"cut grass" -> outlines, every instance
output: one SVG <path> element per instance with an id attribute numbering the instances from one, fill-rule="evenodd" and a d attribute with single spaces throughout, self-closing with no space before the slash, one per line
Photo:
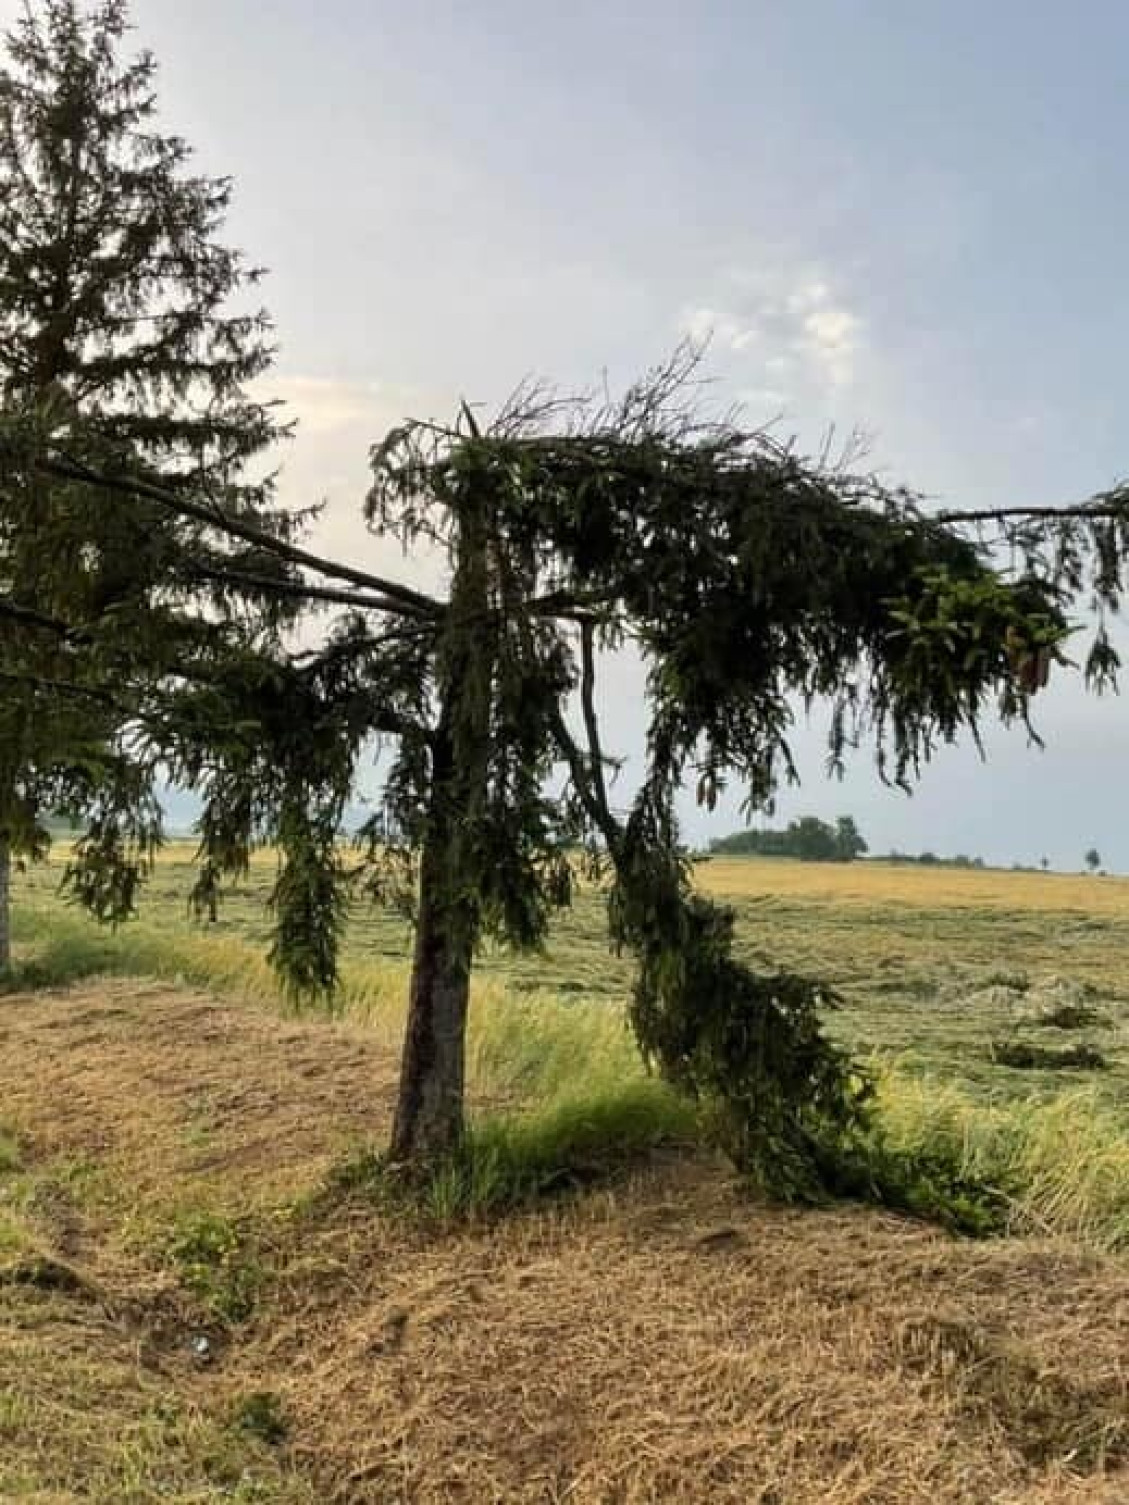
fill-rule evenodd
<path id="1" fill-rule="evenodd" d="M 139 1366 L 134 1341 L 66 1294 L 33 1292 L 0 1298 L 0 1375 L 0 1498 L 7 1500 L 89 1500 L 141 1505 L 160 1499 L 194 1505 L 223 1501 L 260 1505 L 313 1505 L 319 1495 L 280 1459 L 275 1449 L 210 1410 L 195 1397 L 170 1388 L 169 1377 Z"/>
<path id="2" fill-rule="evenodd" d="M 1025 1093 L 1027 1085 L 986 1057 L 990 1041 L 1008 1036 L 1019 1013 L 1034 1014 L 1068 1002 L 1097 1006 L 1111 1022 L 1101 1044 L 1111 1063 L 1105 1090 L 1110 1100 L 1129 1105 L 1129 881 L 992 872 L 715 860 L 700 870 L 700 882 L 736 909 L 738 946 L 746 960 L 765 968 L 781 967 L 822 977 L 848 997 L 848 1006 L 830 1021 L 834 1034 L 855 1051 L 911 1053 L 926 1069 L 976 1088 Z M 112 937 L 97 930 L 55 896 L 59 863 L 33 869 L 20 880 L 15 925 L 18 954 L 31 979 L 60 983 L 79 975 L 138 973 L 218 988 L 226 996 L 273 996 L 273 982 L 265 963 L 270 918 L 265 903 L 274 874 L 272 854 L 256 853 L 247 879 L 232 888 L 216 925 L 198 929 L 187 920 L 191 844 L 171 844 L 142 899 L 142 918 Z M 556 918 L 546 954 L 525 956 L 489 948 L 475 965 L 480 990 L 497 990 L 517 1001 L 612 1005 L 618 1021 L 632 982 L 631 959 L 609 952 L 604 898 L 582 886 L 573 910 Z M 410 937 L 402 918 L 358 905 L 345 943 L 346 1014 L 359 1019 L 367 1011 L 389 1045 L 397 1044 Z"/>
<path id="3" fill-rule="evenodd" d="M 925 1505 L 972 1500 L 1075 1501 L 1122 1498 L 1128 1286 L 1121 1264 L 1042 1240 L 960 1241 L 906 1220 L 848 1208 L 800 1212 L 763 1205 L 705 1158 L 660 1154 L 631 1176 L 597 1161 L 598 1186 L 496 1216 L 454 1217 L 407 1220 L 378 1197 L 314 1197 L 347 1143 L 384 1134 L 394 1098 L 394 1063 L 375 1028 L 282 1018 L 268 1007 L 211 999 L 175 986 L 109 981 L 14 1000 L 1 1022 L 0 1097 L 23 1149 L 20 1181 L 49 1181 L 74 1199 L 41 1233 L 44 1256 L 81 1276 L 72 1287 L 0 1286 L 0 1498 L 276 1502 L 421 1500 L 787 1500 L 790 1505 Z M 1000 1104 L 1001 1125 L 983 1122 L 984 1103 L 948 1096 L 942 1121 L 924 1125 L 915 1092 L 936 1110 L 938 1093 L 894 1070 L 883 1083 L 884 1123 L 984 1165 L 1054 1166 L 1054 1138 L 1074 1140 L 1088 1105 L 1016 1140 L 1013 1102 Z M 521 1165 L 598 1156 L 618 1132 L 625 1157 L 645 1148 L 656 1105 L 640 1104 L 640 1126 L 590 1108 L 558 1112 L 548 1144 L 535 1100 L 506 1109 Z M 183 1288 L 190 1263 L 218 1267 L 232 1248 L 267 1267 L 251 1316 L 223 1329 L 206 1322 L 207 1301 Z M 495 1122 L 480 1125 L 481 1165 L 498 1167 L 513 1145 L 491 1146 Z M 184 1140 L 206 1092 L 211 1133 L 204 1147 Z M 210 1339 L 208 1362 L 193 1357 L 199 1334 Z M 535 1081 L 494 1066 L 493 1081 Z M 498 1175 L 483 1171 L 480 1187 L 494 1196 Z M 1110 1161 L 1111 1191 L 1125 1173 Z"/>
<path id="4" fill-rule="evenodd" d="M 542 958 L 488 953 L 475 979 L 468 1058 L 473 1130 L 465 1148 L 424 1190 L 424 1218 L 403 1218 L 368 1146 L 387 1130 L 403 1016 L 408 946 L 398 921 L 358 913 L 349 932 L 338 1021 L 288 1019 L 263 957 L 269 858 L 259 857 L 217 926 L 194 931 L 184 919 L 185 864 L 176 850 L 161 861 L 143 919 L 112 936 L 96 930 L 49 894 L 50 870 L 33 875 L 17 927 L 24 978 L 57 987 L 93 973 L 160 978 L 1 1001 L 0 1266 L 76 1268 L 117 1317 L 83 1291 L 0 1284 L 0 1498 L 303 1502 L 318 1499 L 773 1499 L 824 1505 L 980 1499 L 1123 1499 L 1113 1472 L 1126 1450 L 1124 1270 L 1093 1252 L 1129 1248 L 1128 888 L 1020 875 L 798 870 L 790 864 L 710 864 L 702 879 L 735 902 L 746 957 L 823 974 L 850 996 L 831 1028 L 854 1050 L 883 1050 L 878 1099 L 882 1151 L 995 1194 L 1010 1232 L 1057 1240 L 952 1241 L 924 1227 L 846 1209 L 800 1213 L 761 1207 L 707 1159 L 653 1153 L 694 1139 L 694 1112 L 645 1072 L 623 1021 L 630 967 L 607 951 L 600 896 L 586 891 Z M 1108 1069 L 1085 1086 L 1059 1070 L 1012 1071 L 989 1058 L 991 1043 L 1055 1010 L 1101 1004 Z M 211 1364 L 193 1363 L 187 1322 L 220 1330 Z M 335 1166 L 358 1194 L 319 1196 Z M 1057 1028 L 1097 1027 L 1076 1015 Z"/>

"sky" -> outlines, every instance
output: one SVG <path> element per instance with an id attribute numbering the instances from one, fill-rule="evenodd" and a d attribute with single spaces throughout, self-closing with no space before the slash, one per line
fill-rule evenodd
<path id="1" fill-rule="evenodd" d="M 281 354 L 273 384 L 300 423 L 285 459 L 284 498 L 327 503 L 317 542 L 323 548 L 390 567 L 360 522 L 368 446 L 403 415 L 447 415 L 462 397 L 489 409 L 529 373 L 572 386 L 629 380 L 688 335 L 712 338 L 707 362 L 719 400 L 741 402 L 750 425 L 770 420 L 816 447 L 829 427 L 868 435 L 870 464 L 951 506 L 1065 502 L 1087 496 L 1129 473 L 1128 94 L 1129 8 L 1115 0 L 947 0 L 638 0 L 478 0 L 474 5 L 423 0 L 134 0 L 136 39 L 158 55 L 163 122 L 195 144 L 202 169 L 235 178 L 230 238 L 270 270 L 264 294 L 277 322 Z M 864 751 L 840 784 L 824 777 L 822 725 L 796 727 L 803 788 L 783 793 L 776 816 L 853 814 L 874 849 L 932 850 L 1075 868 L 1094 844 L 1109 868 L 1129 870 L 1129 825 L 1120 791 L 1129 748 L 1129 703 L 1085 696 L 1075 675 L 1060 675 L 1036 710 L 1046 750 L 1031 749 L 1022 733 L 991 735 L 986 763 L 967 747 L 944 752 L 912 798 L 882 788 Z M 643 721 L 639 667 L 626 659 L 607 666 L 607 742 L 637 755 Z M 709 817 L 686 803 L 686 833 L 697 842 L 743 823 L 736 793 Z M 17 0 L 0 0 L 0 22 L 15 17 Z"/>

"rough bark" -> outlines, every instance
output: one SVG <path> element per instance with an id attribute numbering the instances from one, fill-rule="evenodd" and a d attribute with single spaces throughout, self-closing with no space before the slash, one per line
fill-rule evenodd
<path id="1" fill-rule="evenodd" d="M 0 976 L 9 970 L 11 961 L 10 932 L 10 895 L 11 853 L 9 841 L 0 835 Z"/>
<path id="2" fill-rule="evenodd" d="M 390 1150 L 393 1162 L 419 1166 L 435 1161 L 456 1148 L 464 1132 L 465 1040 L 472 952 L 467 926 L 448 899 L 451 890 L 447 868 L 450 857 L 448 821 L 435 821 L 423 855 L 416 941 L 397 1107 Z"/>

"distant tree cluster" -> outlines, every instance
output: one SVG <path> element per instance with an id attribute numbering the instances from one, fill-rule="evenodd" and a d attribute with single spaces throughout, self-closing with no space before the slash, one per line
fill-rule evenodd
<path id="1" fill-rule="evenodd" d="M 784 829 L 750 829 L 713 840 L 709 851 L 715 855 L 752 855 L 790 857 L 805 861 L 850 862 L 867 853 L 868 847 L 852 816 L 840 817 L 834 825 L 815 817 L 807 816 L 793 821 Z"/>
<path id="2" fill-rule="evenodd" d="M 887 854 L 882 860 L 892 863 L 932 866 L 936 865 L 966 869 L 970 868 L 981 869 L 986 865 L 983 858 L 979 856 L 971 856 L 961 853 L 951 857 L 941 856 L 931 850 L 927 850 L 917 854 L 905 853 L 895 850 Z"/>

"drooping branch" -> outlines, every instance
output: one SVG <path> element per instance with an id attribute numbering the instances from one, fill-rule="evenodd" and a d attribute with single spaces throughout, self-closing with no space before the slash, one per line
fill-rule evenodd
<path id="1" fill-rule="evenodd" d="M 550 730 L 562 757 L 567 764 L 576 794 L 593 825 L 602 835 L 611 855 L 617 851 L 623 835 L 622 828 L 611 812 L 602 789 L 602 782 L 599 786 L 592 780 L 590 762 L 583 754 L 569 731 L 559 708 L 554 708 L 549 715 Z"/>
<path id="2" fill-rule="evenodd" d="M 604 767 L 604 761 L 594 698 L 595 684 L 594 630 L 591 621 L 584 621 L 580 626 L 582 674 L 580 687 L 582 711 L 588 742 L 591 773 L 595 795 L 602 809 L 608 810 L 608 803 Z"/>
<path id="3" fill-rule="evenodd" d="M 0 615 L 21 625 L 47 631 L 65 640 L 77 643 L 88 643 L 92 640 L 89 633 L 82 629 L 71 626 L 59 619 L 14 601 L 9 595 L 0 594 Z"/>
<path id="4" fill-rule="evenodd" d="M 8 682 L 94 700 L 140 721 L 147 718 L 136 705 L 127 705 L 118 697 L 103 689 L 23 671 L 0 670 L 0 678 Z M 57 618 L 23 607 L 0 594 L 0 615 L 37 630 L 47 631 L 64 643 L 80 647 L 93 646 L 98 639 L 89 630 L 72 627 Z M 179 661 L 162 665 L 156 677 L 168 687 L 168 682 L 178 680 L 195 687 L 214 686 L 216 674 L 214 666 Z M 371 712 L 371 730 L 376 734 L 403 736 L 418 733 L 421 729 L 389 708 L 374 705 Z M 309 654 L 297 655 L 280 662 L 276 667 L 291 667 L 308 676 L 315 672 L 326 658 L 326 650 L 321 649 Z M 115 653 L 107 648 L 103 650 L 106 665 L 128 671 L 135 666 L 130 654 Z M 388 633 L 378 638 L 365 639 L 358 646 L 358 651 L 368 651 L 403 634 Z M 342 645 L 334 645 L 333 652 L 339 655 Z"/>
<path id="5" fill-rule="evenodd" d="M 289 580 L 232 568 L 223 568 L 193 563 L 185 572 L 189 576 L 221 585 L 235 587 L 293 599 L 350 606 L 363 610 L 377 611 L 395 615 L 404 615 L 402 604 L 387 596 L 381 597 L 370 593 L 329 586 L 321 586 L 298 580 Z"/>
<path id="6" fill-rule="evenodd" d="M 618 592 L 610 590 L 602 591 L 575 591 L 557 590 L 526 602 L 525 609 L 530 616 L 545 616 L 594 624 L 606 614 L 607 608 L 614 606 L 618 598 Z"/>
<path id="7" fill-rule="evenodd" d="M 1129 522 L 1129 491 L 1115 490 L 1097 496 L 1085 502 L 1058 507 L 1047 505 L 1017 505 L 972 510 L 946 509 L 934 514 L 935 521 L 947 525 L 1005 523 L 1013 521 L 1120 521 Z"/>
<path id="8" fill-rule="evenodd" d="M 140 716 L 133 707 L 127 707 L 111 693 L 101 688 L 68 680 L 63 680 L 27 671 L 17 671 L 0 668 L 0 681 L 34 692 L 41 691 L 97 704 L 126 716 Z"/>

